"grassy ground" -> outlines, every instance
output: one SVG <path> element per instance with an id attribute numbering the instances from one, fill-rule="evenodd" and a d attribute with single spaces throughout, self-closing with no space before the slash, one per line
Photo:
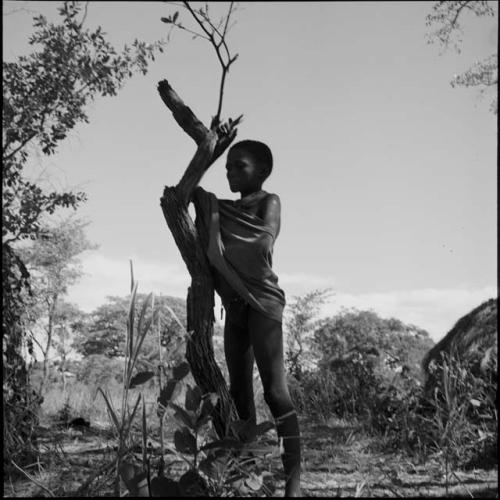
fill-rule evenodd
<path id="1" fill-rule="evenodd" d="M 367 435 L 355 422 L 335 420 L 320 423 L 303 416 L 300 419 L 303 442 L 302 479 L 302 495 L 313 497 L 407 497 L 411 496 L 432 497 L 498 497 L 497 467 L 491 470 L 456 471 L 445 476 L 441 457 L 437 455 L 422 463 L 398 453 L 386 453 L 379 438 Z M 39 440 L 40 460 L 23 468 L 26 474 L 19 474 L 16 480 L 4 480 L 4 496 L 19 497 L 46 496 L 112 496 L 117 442 L 112 430 L 103 397 L 94 387 L 72 379 L 64 389 L 59 381 L 50 383 L 45 393 L 40 415 Z M 139 389 L 146 403 L 148 436 L 151 443 L 151 460 L 153 464 L 158 461 L 160 451 L 159 422 L 156 412 L 157 387 L 153 382 L 131 390 L 130 401 L 135 401 Z M 268 461 L 266 483 L 274 486 L 274 496 L 282 496 L 284 485 L 279 457 Z M 168 451 L 165 457 L 167 475 L 176 479 L 186 470 L 186 464 L 174 453 Z M 106 390 L 115 407 L 120 408 L 122 388 L 117 382 L 108 382 Z M 272 419 L 263 401 L 261 388 L 257 386 L 256 397 L 259 421 Z M 79 430 L 65 427 L 60 420 L 81 417 L 90 422 L 90 427 Z M 132 432 L 132 442 L 137 444 L 135 456 L 139 463 L 141 458 L 141 430 L 138 418 Z M 166 418 L 165 443 L 172 446 L 174 429 L 173 419 Z M 271 432 L 269 437 L 274 446 L 278 445 L 275 433 Z"/>
<path id="2" fill-rule="evenodd" d="M 320 424 L 301 418 L 303 441 L 303 495 L 313 497 L 351 496 L 374 497 L 406 497 L 411 496 L 434 497 L 450 496 L 461 497 L 498 497 L 497 470 L 476 470 L 465 472 L 456 472 L 446 479 L 443 474 L 444 470 L 437 457 L 420 464 L 400 455 L 377 452 L 379 442 L 364 434 L 360 428 L 346 422 L 333 421 Z M 4 481 L 4 496 L 20 497 L 43 496 L 113 496 L 113 468 L 116 442 L 107 423 L 92 421 L 90 428 L 82 431 L 62 428 L 46 417 L 40 428 L 40 448 L 42 452 L 40 462 L 29 466 L 25 469 L 32 479 L 22 476 L 15 481 Z M 276 488 L 274 496 L 283 496 L 283 482 L 279 459 L 270 462 L 268 481 L 272 481 Z M 169 452 L 166 456 L 167 472 L 175 478 L 185 469 L 185 463 Z M 172 442 L 173 428 L 166 431 L 167 442 Z M 153 439 L 153 455 L 158 453 L 157 441 Z M 137 457 L 141 456 L 138 448 Z"/>

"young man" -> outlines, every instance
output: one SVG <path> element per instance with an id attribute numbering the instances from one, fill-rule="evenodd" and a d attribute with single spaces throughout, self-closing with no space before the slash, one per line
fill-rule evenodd
<path id="1" fill-rule="evenodd" d="M 262 142 L 246 140 L 234 144 L 228 152 L 226 167 L 230 190 L 242 194 L 239 200 L 219 200 L 212 194 L 197 186 L 194 192 L 194 199 L 197 206 L 197 228 L 206 244 L 206 252 L 213 270 L 215 289 L 220 296 L 226 312 L 224 335 L 224 346 L 230 381 L 230 391 L 241 419 L 255 422 L 256 418 L 253 388 L 253 365 L 255 359 L 260 374 L 264 390 L 264 397 L 276 422 L 278 435 L 283 441 L 284 452 L 282 458 L 286 479 L 285 496 L 300 496 L 300 436 L 297 416 L 288 390 L 284 366 L 282 320 L 285 297 L 283 290 L 278 286 L 278 278 L 272 270 L 273 245 L 280 231 L 280 198 L 261 189 L 263 183 L 271 173 L 273 161 L 270 149 Z M 222 124 L 217 131 L 222 134 L 229 130 Z"/>

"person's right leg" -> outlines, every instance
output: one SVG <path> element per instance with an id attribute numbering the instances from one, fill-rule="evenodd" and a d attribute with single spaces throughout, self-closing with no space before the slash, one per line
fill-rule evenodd
<path id="1" fill-rule="evenodd" d="M 229 305 L 226 309 L 226 318 L 224 332 L 224 347 L 227 367 L 229 372 L 230 392 L 235 403 L 239 418 L 246 421 L 250 420 L 252 423 L 256 423 L 256 415 L 253 386 L 253 374 L 254 358 L 253 349 L 250 341 L 247 324 L 247 308 L 243 303 L 237 302 Z"/>
<path id="2" fill-rule="evenodd" d="M 285 484 L 285 496 L 300 496 L 300 474 L 301 452 L 300 433 L 297 415 L 288 390 L 284 365 L 282 324 L 277 321 L 273 320 L 250 308 L 249 315 L 249 332 L 257 365 L 260 373 L 263 386 L 265 399 L 276 422 L 278 437 L 282 440 L 283 448 L 282 460 L 286 477 Z"/>

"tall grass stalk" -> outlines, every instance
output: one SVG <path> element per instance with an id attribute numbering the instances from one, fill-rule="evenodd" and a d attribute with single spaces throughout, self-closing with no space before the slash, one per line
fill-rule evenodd
<path id="1" fill-rule="evenodd" d="M 157 414 L 159 418 L 159 425 L 160 441 L 161 453 L 159 467 L 159 476 L 162 477 L 164 472 L 164 457 L 165 453 L 164 434 L 164 430 L 163 426 L 164 422 L 165 412 L 160 406 L 160 402 Z M 159 398 L 161 395 L 161 391 L 163 386 L 162 373 L 164 369 L 163 362 L 162 354 L 161 329 L 161 316 L 159 313 L 157 316 L 157 333 L 158 341 L 159 357 L 158 376 Z M 160 296 L 161 299 L 161 293 Z"/>
<path id="2" fill-rule="evenodd" d="M 128 405 L 129 389 L 132 376 L 143 341 L 151 326 L 153 319 L 153 315 L 145 322 L 145 316 L 149 301 L 154 306 L 153 296 L 152 292 L 148 295 L 143 304 L 140 312 L 136 329 L 135 324 L 136 299 L 138 284 L 134 279 L 132 260 L 130 261 L 131 283 L 131 296 L 127 322 L 126 341 L 124 365 L 124 373 L 122 391 L 122 398 L 121 411 L 118 413 L 114 407 L 111 399 L 107 393 L 101 388 L 98 389 L 101 393 L 107 405 L 108 413 L 118 435 L 118 448 L 116 460 L 116 476 L 114 490 L 114 496 L 120 496 L 120 467 L 127 450 L 127 440 L 130 433 L 132 423 L 141 399 L 141 394 L 139 394 L 131 412 Z"/>

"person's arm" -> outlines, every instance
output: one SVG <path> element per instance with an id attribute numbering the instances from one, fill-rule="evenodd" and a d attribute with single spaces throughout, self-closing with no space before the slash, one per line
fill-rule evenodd
<path id="1" fill-rule="evenodd" d="M 193 200 L 194 192 L 204 174 L 208 168 L 214 161 L 214 154 L 217 147 L 224 144 L 226 148 L 234 138 L 237 131 L 230 119 L 228 122 L 218 125 L 215 130 L 210 129 L 198 146 L 197 150 L 186 171 L 183 177 L 177 186 L 177 191 L 181 198 L 187 203 Z"/>
<path id="2" fill-rule="evenodd" d="M 263 219 L 266 225 L 268 225 L 272 228 L 276 238 L 278 235 L 280 230 L 281 210 L 281 205 L 279 196 L 275 194 L 270 194 L 265 200 L 263 210 Z"/>

